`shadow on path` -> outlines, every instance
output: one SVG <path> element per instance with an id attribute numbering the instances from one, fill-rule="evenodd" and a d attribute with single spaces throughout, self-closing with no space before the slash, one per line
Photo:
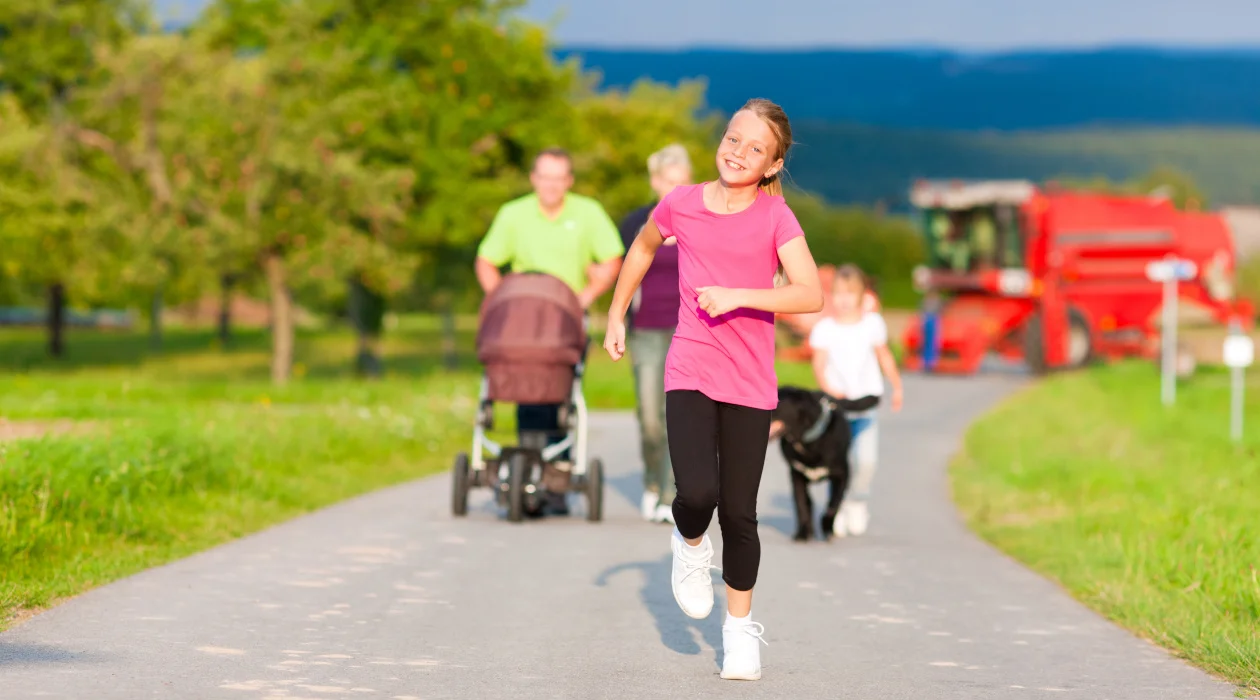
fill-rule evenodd
<path id="1" fill-rule="evenodd" d="M 0 642 L 0 667 L 10 665 L 57 664 L 90 662 L 99 663 L 110 660 L 108 656 L 84 652 L 74 652 L 56 646 L 9 642 Z"/>
<path id="2" fill-rule="evenodd" d="M 595 581 L 596 586 L 605 587 L 609 578 L 628 571 L 639 571 L 642 575 L 643 584 L 640 590 L 640 597 L 645 607 L 652 615 L 663 645 L 676 653 L 688 655 L 699 655 L 704 650 L 696 640 L 695 632 L 699 632 L 702 639 L 714 652 L 715 663 L 719 669 L 721 661 L 718 656 L 722 647 L 721 626 L 726 609 L 723 596 L 716 596 L 714 609 L 711 615 L 703 620 L 695 620 L 684 615 L 674 599 L 670 579 L 672 555 L 667 554 L 658 560 L 634 562 L 616 565 L 602 572 Z M 715 590 L 724 584 L 719 580 L 715 582 Z"/>

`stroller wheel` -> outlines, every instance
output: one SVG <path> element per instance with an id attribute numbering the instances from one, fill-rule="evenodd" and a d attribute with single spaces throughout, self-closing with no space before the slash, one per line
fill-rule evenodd
<path id="1" fill-rule="evenodd" d="M 456 458 L 452 471 L 452 513 L 456 516 L 463 516 L 467 514 L 468 496 L 470 485 L 470 469 L 468 456 L 464 453 L 459 453 Z"/>
<path id="2" fill-rule="evenodd" d="M 523 519 L 525 495 L 524 491 L 526 476 L 530 469 L 530 464 L 526 455 L 518 452 L 510 457 L 508 464 L 507 521 L 512 522 L 519 522 Z"/>
<path id="3" fill-rule="evenodd" d="M 585 489 L 588 507 L 587 518 L 589 522 L 598 522 L 602 520 L 603 480 L 603 468 L 602 461 L 598 459 L 592 459 L 588 465 L 585 482 Z"/>

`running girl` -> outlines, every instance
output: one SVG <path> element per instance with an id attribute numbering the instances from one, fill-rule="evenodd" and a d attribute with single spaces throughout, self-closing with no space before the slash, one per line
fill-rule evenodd
<path id="1" fill-rule="evenodd" d="M 792 140 L 789 122 L 781 107 L 767 100 L 753 99 L 731 118 L 716 154 L 718 181 L 676 188 L 662 199 L 626 254 L 610 309 L 604 347 L 614 361 L 625 354 L 625 315 L 634 294 L 665 237 L 677 239 L 681 304 L 677 329 L 667 357 L 665 374 L 667 437 L 675 479 L 672 585 L 674 595 L 684 614 L 697 619 L 709 616 L 714 600 L 711 576 L 713 547 L 706 533 L 716 508 L 724 543 L 722 570 L 727 592 L 722 679 L 758 680 L 761 674 L 759 645 L 764 628 L 751 620 L 752 590 L 757 578 L 760 557 L 756 505 L 768 440 L 771 411 L 777 406 L 774 313 L 816 313 L 823 305 L 818 272 L 799 223 L 782 196 L 781 175 Z M 783 285 L 775 285 L 777 269 L 787 278 Z"/>

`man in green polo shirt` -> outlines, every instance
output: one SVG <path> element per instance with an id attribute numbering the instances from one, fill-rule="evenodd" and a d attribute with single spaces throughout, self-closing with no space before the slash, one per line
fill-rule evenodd
<path id="1" fill-rule="evenodd" d="M 500 268 L 508 265 L 513 272 L 544 272 L 565 281 L 574 291 L 584 309 L 615 284 L 625 250 L 616 226 L 600 204 L 593 199 L 569 192 L 573 184 L 572 159 L 563 149 L 549 149 L 536 157 L 530 177 L 534 192 L 502 205 L 478 249 L 475 267 L 476 277 L 487 295 L 501 282 Z M 559 441 L 558 405 L 517 405 L 518 431 L 547 432 L 549 444 Z M 557 514 L 568 513 L 566 493 L 548 494 L 548 511 Z"/>
<path id="2" fill-rule="evenodd" d="M 530 177 L 535 192 L 509 202 L 501 207 L 477 252 L 476 274 L 483 289 L 488 295 L 500 282 L 499 268 L 509 264 L 513 272 L 529 271 L 549 273 L 568 283 L 585 308 L 615 283 L 624 249 L 617 227 L 599 203 L 590 198 L 569 192 L 573 179 L 571 160 L 564 150 L 552 149 L 539 154 Z"/>

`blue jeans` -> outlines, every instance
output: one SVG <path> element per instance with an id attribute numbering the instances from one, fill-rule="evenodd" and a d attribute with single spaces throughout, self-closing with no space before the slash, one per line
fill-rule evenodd
<path id="1" fill-rule="evenodd" d="M 665 363 L 674 333 L 674 329 L 638 329 L 628 332 L 627 345 L 634 375 L 637 404 L 637 416 L 640 428 L 642 457 L 644 464 L 644 489 L 658 495 L 660 505 L 671 505 L 676 493 L 673 470 L 668 446 L 665 416 L 665 393 L 663 384 Z"/>
<path id="2" fill-rule="evenodd" d="M 865 501 L 869 498 L 870 490 L 877 464 L 878 450 L 878 425 L 875 414 L 848 419 L 851 431 L 850 461 L 853 471 L 845 500 Z"/>

